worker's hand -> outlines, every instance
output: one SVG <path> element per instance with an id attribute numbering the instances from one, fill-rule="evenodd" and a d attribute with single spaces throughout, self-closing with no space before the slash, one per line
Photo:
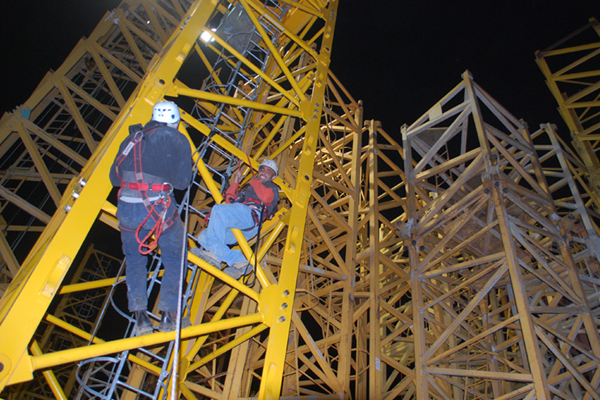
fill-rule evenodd
<path id="1" fill-rule="evenodd" d="M 233 176 L 233 182 L 237 183 L 238 185 L 241 181 L 242 177 L 241 173 L 238 168 L 234 173 Z"/>

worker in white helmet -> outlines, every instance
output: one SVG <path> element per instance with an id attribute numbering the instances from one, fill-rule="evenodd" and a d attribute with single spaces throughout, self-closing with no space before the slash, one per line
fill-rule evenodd
<path id="1" fill-rule="evenodd" d="M 241 174 L 238 169 L 234 174 L 232 182 L 224 197 L 225 203 L 215 205 L 211 211 L 208 226 L 198 235 L 199 248 L 190 249 L 192 253 L 219 269 L 222 263 L 228 264 L 223 271 L 236 280 L 251 273 L 253 268 L 241 251 L 237 249 L 232 249 L 228 246 L 238 243 L 231 229 L 240 229 L 246 238 L 250 239 L 256 235 L 262 222 L 272 217 L 277 209 L 277 205 L 280 199 L 278 187 L 273 182 L 279 171 L 277 163 L 270 159 L 266 159 L 260 164 L 257 175 L 246 184 L 240 188 Z"/>
<path id="2" fill-rule="evenodd" d="M 110 177 L 113 186 L 120 187 L 117 214 L 124 253 L 126 257 L 126 279 L 129 310 L 136 316 L 136 336 L 153 333 L 153 326 L 147 311 L 147 255 L 153 251 L 158 243 L 164 268 L 161 284 L 160 297 L 157 308 L 162 313 L 159 327 L 159 331 L 173 331 L 176 325 L 178 298 L 183 255 L 183 242 L 187 240 L 172 189 L 185 190 L 192 180 L 192 168 L 191 147 L 186 137 L 177 130 L 180 120 L 179 108 L 174 102 L 162 101 L 154 105 L 152 119 L 144 126 L 138 124 L 129 127 L 130 134 L 121 144 L 118 154 L 111 168 Z M 189 319 L 182 319 L 182 327 L 189 326 Z M 156 240 L 147 241 L 153 234 Z"/>

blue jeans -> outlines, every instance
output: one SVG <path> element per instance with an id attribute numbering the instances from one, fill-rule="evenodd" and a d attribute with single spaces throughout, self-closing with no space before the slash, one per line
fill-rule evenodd
<path id="1" fill-rule="evenodd" d="M 237 262 L 247 262 L 246 258 L 240 250 L 231 250 L 228 245 L 236 245 L 237 241 L 233 233 L 232 229 L 242 229 L 253 228 L 247 231 L 241 230 L 247 240 L 249 240 L 257 234 L 258 228 L 255 224 L 251 209 L 247 206 L 241 203 L 233 203 L 231 204 L 218 204 L 213 207 L 210 215 L 208 227 L 199 234 L 198 241 L 202 247 L 213 252 L 216 257 L 230 266 Z"/>
<path id="2" fill-rule="evenodd" d="M 126 258 L 126 279 L 129 311 L 133 312 L 147 308 L 147 283 L 148 273 L 147 269 L 148 257 L 139 253 L 139 245 L 136 238 L 136 229 L 142 224 L 148 213 L 143 203 L 127 203 L 119 200 L 117 214 L 121 231 L 122 248 Z M 160 298 L 158 305 L 158 310 L 168 312 L 177 311 L 180 271 L 182 264 L 182 246 L 185 235 L 183 225 L 179 217 L 175 215 L 173 224 L 161 233 L 158 241 L 161 251 L 161 260 L 164 267 L 164 272 L 161 282 Z M 142 240 L 154 226 L 154 221 L 151 216 L 140 230 L 139 236 Z M 167 217 L 177 212 L 175 200 L 171 197 L 171 203 L 167 212 Z M 158 212 L 162 211 L 162 207 L 157 207 Z"/>

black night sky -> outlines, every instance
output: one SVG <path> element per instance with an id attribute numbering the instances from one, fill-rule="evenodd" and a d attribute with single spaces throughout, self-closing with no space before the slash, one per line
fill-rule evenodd
<path id="1" fill-rule="evenodd" d="M 332 69 L 356 98 L 364 99 L 365 119 L 379 119 L 385 130 L 399 138 L 400 127 L 404 124 L 411 124 L 460 82 L 462 72 L 469 70 L 477 83 L 517 118 L 523 118 L 533 131 L 540 123 L 554 122 L 564 131 L 556 102 L 545 84 L 545 78 L 535 62 L 535 51 L 545 49 L 586 24 L 591 17 L 600 18 L 600 3 L 596 1 L 533 0 L 481 1 L 397 1 L 378 7 L 364 7 L 355 2 L 341 0 L 332 59 Z"/>
<path id="2" fill-rule="evenodd" d="M 545 122 L 552 122 L 564 127 L 556 108 L 556 103 L 545 84 L 543 75 L 535 63 L 534 51 L 544 49 L 586 24 L 591 16 L 600 18 L 600 2 L 590 0 L 566 0 L 444 1 L 440 0 L 372 1 L 340 0 L 331 64 L 332 69 L 356 99 L 363 99 L 365 107 L 365 119 L 380 119 L 385 130 L 396 135 L 403 123 L 411 123 L 434 104 L 460 81 L 462 73 L 468 69 L 473 74 L 475 81 L 518 118 L 524 118 L 532 129 Z M 10 2 L 5 5 L 0 20 L 0 33 L 2 48 L 0 114 L 25 102 L 48 70 L 58 68 L 81 37 L 89 35 L 105 13 L 117 7 L 121 0 L 58 0 L 51 2 Z"/>

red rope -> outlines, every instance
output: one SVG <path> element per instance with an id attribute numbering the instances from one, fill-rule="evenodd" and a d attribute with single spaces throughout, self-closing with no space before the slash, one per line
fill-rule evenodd
<path id="1" fill-rule="evenodd" d="M 246 154 L 249 168 L 250 168 L 251 173 L 254 178 L 254 171 L 252 167 L 252 164 L 250 160 L 249 154 Z"/>
<path id="2" fill-rule="evenodd" d="M 167 195 L 166 200 L 162 198 L 152 205 L 151 209 L 144 221 L 139 225 L 136 231 L 136 239 L 139 244 L 138 250 L 140 254 L 147 255 L 156 249 L 160 235 L 161 235 L 164 229 L 165 221 L 165 217 L 171 202 L 171 198 Z M 139 232 L 151 216 L 154 211 L 157 204 L 164 204 L 163 211 L 159 214 L 160 218 L 156 222 L 154 226 L 142 240 L 139 237 Z M 147 243 L 153 234 L 156 239 L 152 242 Z"/>

